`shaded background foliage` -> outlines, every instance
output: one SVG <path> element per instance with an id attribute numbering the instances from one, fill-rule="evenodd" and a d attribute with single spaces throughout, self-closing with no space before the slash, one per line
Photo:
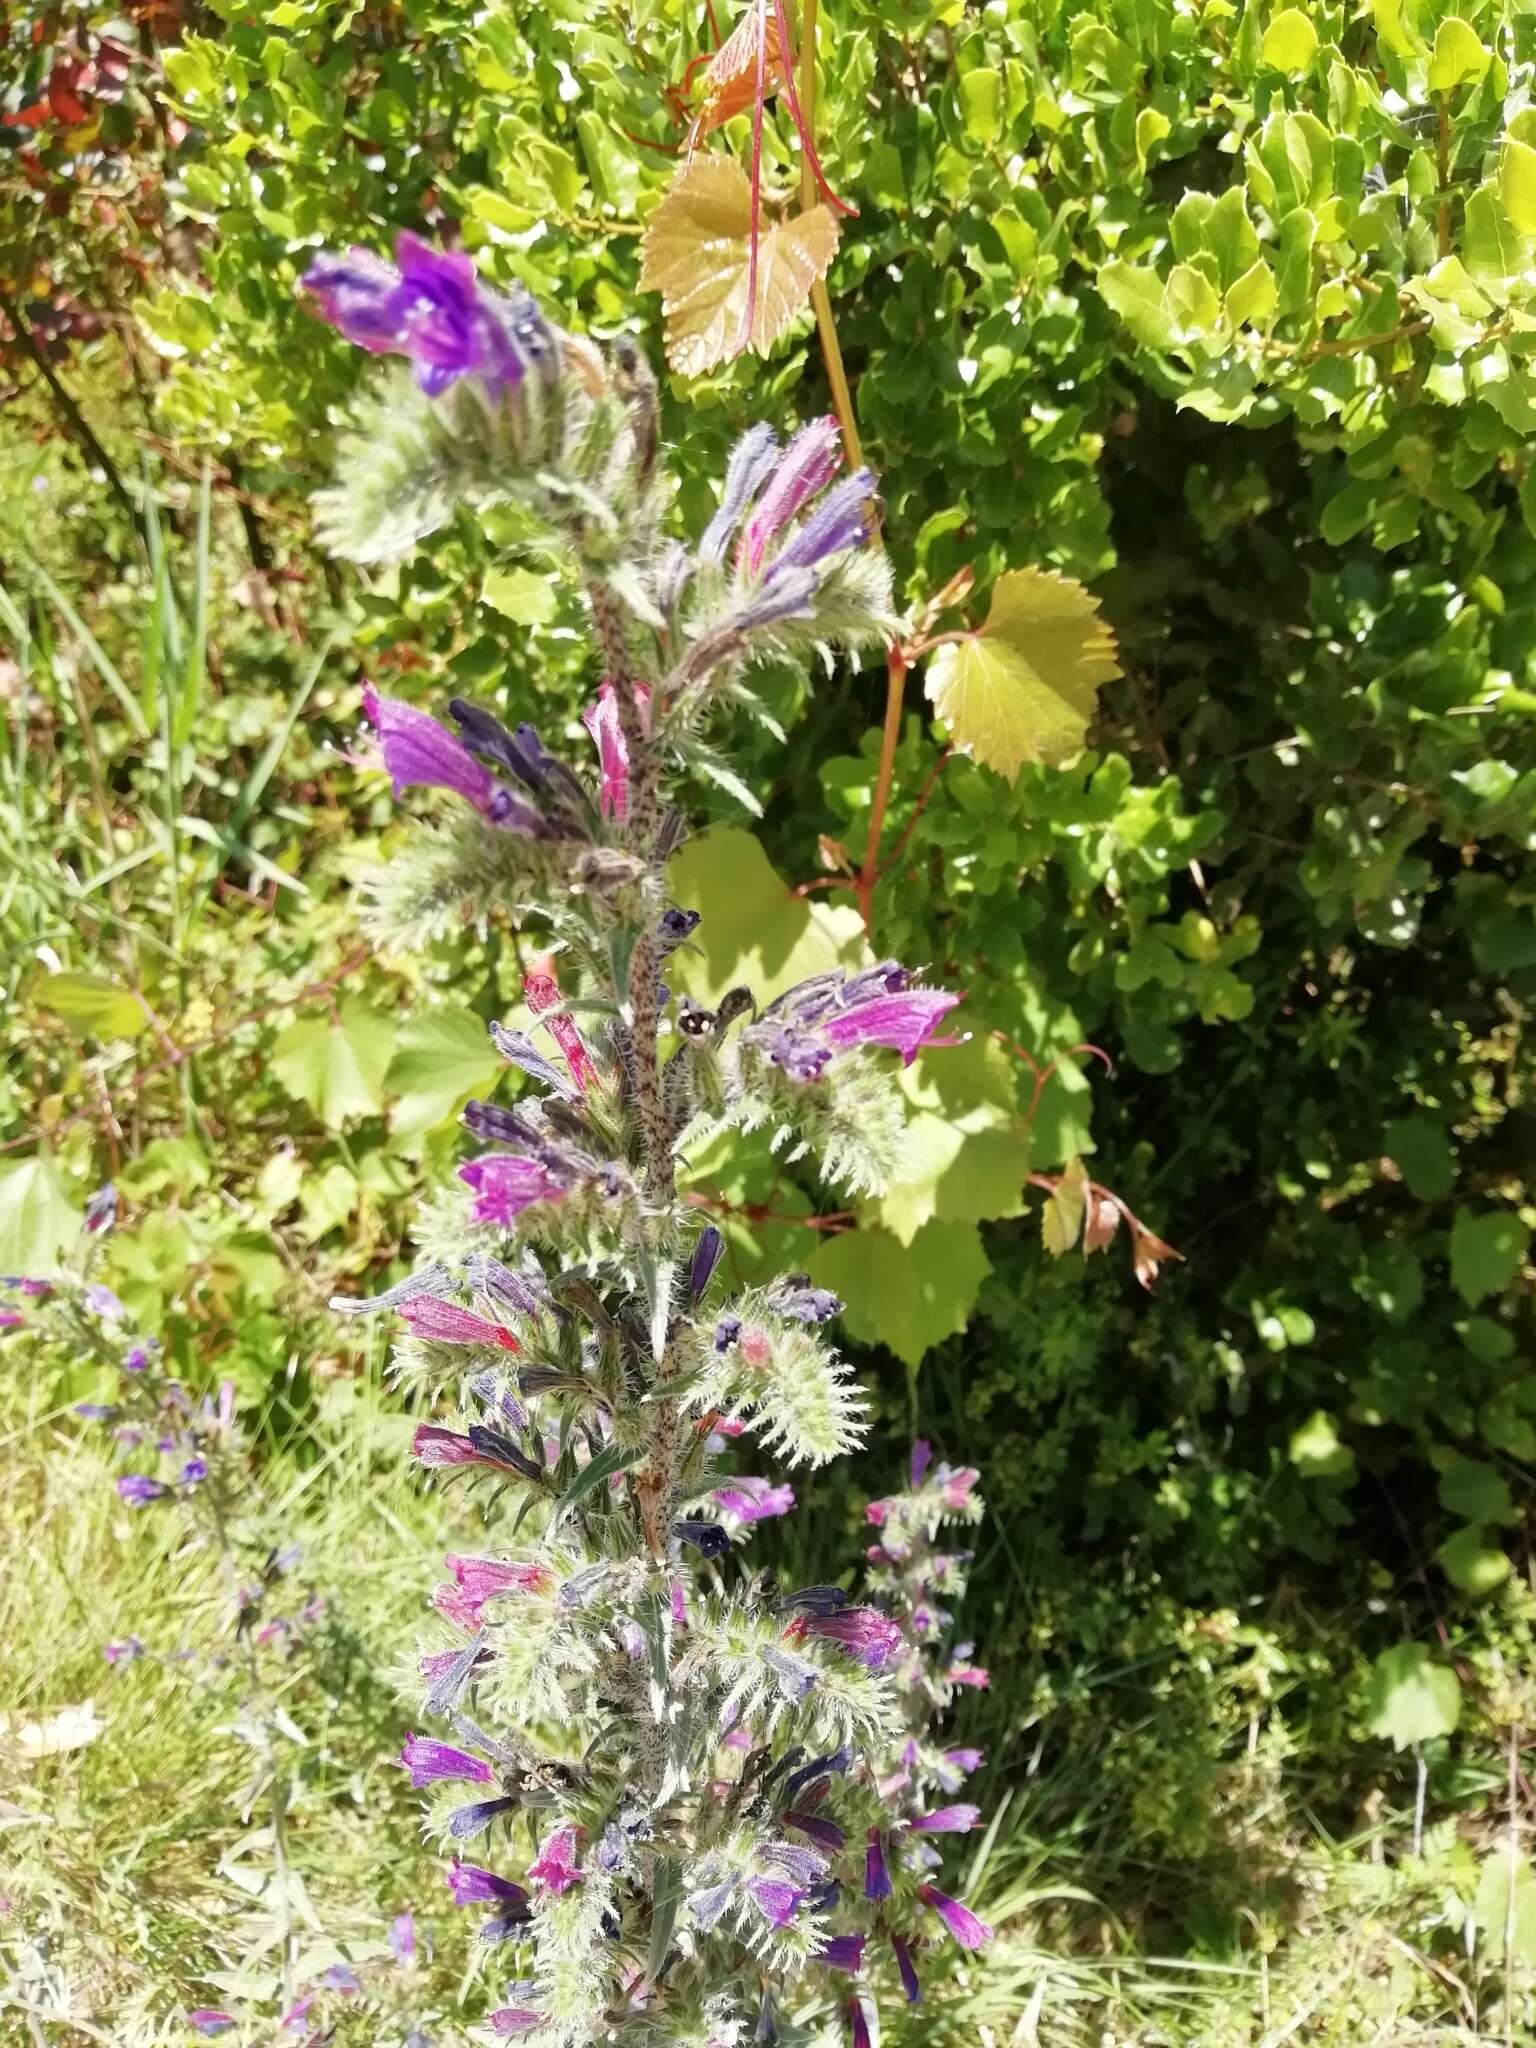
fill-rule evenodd
<path id="1" fill-rule="evenodd" d="M 1531 17 L 1514 6 L 1002 5 L 831 3 L 822 13 L 819 135 L 834 184 L 857 204 L 828 283 L 901 587 L 917 600 L 958 570 L 1051 566 L 1090 583 L 1118 632 L 1124 667 L 1077 762 L 1004 780 L 952 757 L 910 679 L 871 939 L 967 985 L 974 1042 L 947 1083 L 924 1061 L 914 1105 L 968 1126 L 959 1150 L 914 1151 L 916 1198 L 840 1234 L 795 1224 L 832 1203 L 747 1151 L 704 1162 L 699 1191 L 728 1210 L 737 1261 L 801 1259 L 838 1281 L 879 1402 L 882 1470 L 910 1425 L 984 1468 L 995 1520 L 971 1599 L 995 1687 L 973 1710 L 1021 1828 L 1079 1855 L 1118 1908 L 1222 1953 L 1296 1841 L 1267 1815 L 1277 1785 L 1344 1833 L 1380 1792 L 1412 1800 L 1416 1748 L 1452 1807 L 1478 1801 L 1480 1743 L 1531 1718 L 1516 1682 L 1530 1629 L 1529 1001 L 1535 964 L 1530 288 L 1536 199 Z M 295 294 L 311 250 L 413 227 L 449 234 L 597 335 L 634 330 L 660 360 L 658 307 L 637 297 L 639 228 L 675 171 L 679 82 L 708 37 L 702 9 L 269 1 L 111 17 L 88 5 L 11 18 L 0 215 L 7 437 L 23 455 L 0 500 L 0 573 L 31 633 L 8 830 L 52 833 L 88 893 L 32 869 L 4 906 L 19 1151 L 28 1100 L 44 1102 L 46 1189 L 61 1230 L 90 1175 L 114 1165 L 153 1245 L 137 1276 L 196 1345 L 218 1327 L 252 1401 L 344 1402 L 349 1367 L 315 1309 L 336 1276 L 386 1264 L 406 1232 L 418 1161 L 453 1149 L 452 1110 L 483 1078 L 477 1026 L 515 986 L 511 940 L 462 940 L 423 986 L 354 954 L 346 887 L 388 811 L 346 760 L 364 671 L 424 700 L 465 688 L 566 732 L 592 683 L 550 584 L 496 564 L 468 521 L 360 591 L 330 581 L 308 551 L 306 510 L 358 369 Z M 876 778 L 883 677 L 872 671 L 777 686 L 788 742 L 744 738 L 761 823 L 709 788 L 703 975 L 723 985 L 744 953 L 847 941 L 852 910 L 825 882 L 862 854 Z M 753 417 L 808 417 L 828 393 L 806 320 L 777 352 L 663 391 L 686 480 L 675 517 L 696 529 L 730 436 Z M 1120 1246 L 1086 1266 L 1047 1258 L 1025 1179 L 1078 1158 L 1185 1255 L 1144 1295 Z M 1394 1721 L 1391 1651 L 1416 1637 L 1461 1680 L 1463 1728 Z M 38 946 L 149 1001 L 127 1033 L 77 1002 L 73 1040 L 36 974 Z M 839 1481 L 785 1534 L 797 1569 L 840 1555 L 857 1509 Z M 163 498 L 167 561 L 143 549 L 104 476 Z M 337 639 L 268 772 L 264 758 L 329 632 Z M 177 887 L 182 924 L 168 954 L 134 935 L 159 929 Z M 199 603 L 220 621 L 212 660 L 193 660 Z M 91 1075 L 133 1126 L 81 1103 Z M 769 177 L 795 168 L 776 124 Z"/>

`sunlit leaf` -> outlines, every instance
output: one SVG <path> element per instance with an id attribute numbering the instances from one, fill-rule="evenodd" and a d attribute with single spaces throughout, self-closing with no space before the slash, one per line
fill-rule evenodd
<path id="1" fill-rule="evenodd" d="M 1422 1644 L 1406 1643 L 1389 1648 L 1376 1658 L 1367 1692 L 1371 1732 L 1390 1739 L 1398 1751 L 1453 1733 L 1459 1722 L 1462 1690 L 1455 1671 L 1432 1664 L 1428 1650 Z"/>
<path id="2" fill-rule="evenodd" d="M 1120 675 L 1113 634 L 1099 616 L 1096 600 L 1077 582 L 1048 571 L 1026 569 L 1008 572 L 998 579 L 985 625 L 962 641 L 941 646 L 930 659 L 924 688 L 956 747 L 1011 780 L 1025 761 L 1057 763 L 1081 750 L 1100 684 Z"/>
<path id="3" fill-rule="evenodd" d="M 673 367 L 682 375 L 700 375 L 743 352 L 752 227 L 751 190 L 747 176 L 731 158 L 702 154 L 682 171 L 649 221 L 642 248 L 641 289 L 660 293 L 666 317 L 666 352 Z M 812 286 L 827 273 L 838 246 L 839 226 L 829 208 L 819 204 L 786 220 L 761 222 L 749 346 L 765 354 L 806 304 Z"/>

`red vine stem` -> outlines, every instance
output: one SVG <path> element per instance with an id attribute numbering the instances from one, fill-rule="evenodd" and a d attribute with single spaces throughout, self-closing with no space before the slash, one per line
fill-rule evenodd
<path id="1" fill-rule="evenodd" d="M 906 653 L 898 641 L 888 649 L 887 698 L 880 756 L 862 867 L 855 886 L 861 917 L 867 934 L 872 928 L 872 896 L 879 872 L 879 850 L 894 769 L 895 757 L 900 735 L 905 679 L 908 667 Z"/>

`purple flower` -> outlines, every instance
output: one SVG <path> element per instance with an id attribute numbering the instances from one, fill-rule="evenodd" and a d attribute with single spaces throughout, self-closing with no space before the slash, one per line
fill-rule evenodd
<path id="1" fill-rule="evenodd" d="M 932 1034 L 947 1013 L 962 999 L 958 991 L 911 989 L 898 994 L 879 996 L 821 1019 L 820 1030 L 838 1051 L 861 1043 L 888 1047 L 903 1053 L 904 1064 L 910 1065 L 920 1047 Z"/>
<path id="2" fill-rule="evenodd" d="M 768 574 L 771 583 L 789 572 L 817 567 L 830 556 L 861 546 L 869 534 L 869 508 L 877 488 L 874 474 L 866 468 L 854 473 L 829 490 L 806 522 L 774 558 Z"/>
<path id="3" fill-rule="evenodd" d="M 344 256 L 324 252 L 312 263 L 301 283 L 318 302 L 323 317 L 350 341 L 372 353 L 399 353 L 412 359 L 420 388 L 434 397 L 461 375 L 476 375 L 494 395 L 520 382 L 526 356 L 536 359 L 550 338 L 531 302 L 510 301 L 482 286 L 469 258 L 460 252 L 434 250 L 410 232 L 401 232 L 395 243 L 396 266 L 356 247 Z"/>
<path id="4" fill-rule="evenodd" d="M 932 1458 L 932 1447 L 926 1440 L 919 1438 L 913 1442 L 910 1465 L 910 1484 L 915 1489 L 921 1485 Z"/>
<path id="5" fill-rule="evenodd" d="M 783 1815 L 785 1826 L 793 1828 L 823 1849 L 834 1854 L 843 1848 L 846 1839 L 844 1829 L 825 1817 L 792 1809 Z"/>
<path id="6" fill-rule="evenodd" d="M 417 1461 L 430 1467 L 446 1467 L 480 1463 L 481 1459 L 468 1438 L 441 1426 L 422 1424 L 417 1427 L 413 1437 L 411 1451 Z"/>
<path id="7" fill-rule="evenodd" d="M 867 1838 L 864 1889 L 864 1896 L 872 1902 L 891 1897 L 892 1887 L 880 1832 L 877 1827 L 869 1827 Z"/>
<path id="8" fill-rule="evenodd" d="M 795 1505 L 794 1490 L 788 1483 L 776 1485 L 761 1477 L 740 1477 L 714 1490 L 711 1497 L 720 1509 L 744 1526 L 787 1514 Z"/>
<path id="9" fill-rule="evenodd" d="M 130 1636 L 120 1641 L 108 1641 L 103 1647 L 103 1655 L 106 1662 L 111 1666 L 134 1661 L 145 1653 L 145 1645 L 137 1636 Z"/>
<path id="10" fill-rule="evenodd" d="M 927 1884 L 919 1886 L 919 1897 L 936 1913 L 955 1940 L 967 1950 L 978 1950 L 992 1937 L 992 1930 L 965 1906 L 932 1886 Z"/>
<path id="11" fill-rule="evenodd" d="M 330 1966 L 322 1974 L 319 1980 L 321 1985 L 345 1995 L 354 1995 L 362 1988 L 355 1973 L 345 1965 L 338 1963 Z"/>
<path id="12" fill-rule="evenodd" d="M 990 1674 L 985 1668 L 957 1661 L 949 1666 L 944 1675 L 949 1684 L 969 1689 L 984 1690 L 990 1687 Z"/>
<path id="13" fill-rule="evenodd" d="M 92 1402 L 82 1402 L 75 1404 L 74 1412 L 84 1419 L 95 1420 L 111 1420 L 119 1411 L 114 1405 Z"/>
<path id="14" fill-rule="evenodd" d="M 816 1953 L 815 1960 L 825 1965 L 851 1974 L 857 1972 L 862 1964 L 866 1937 L 860 1933 L 830 1937 Z"/>
<path id="15" fill-rule="evenodd" d="M 687 1626 L 686 1590 L 683 1578 L 679 1575 L 675 1575 L 671 1579 L 669 1593 L 669 1612 L 674 1627 L 680 1629 Z"/>
<path id="16" fill-rule="evenodd" d="M 23 1327 L 25 1323 L 25 1317 L 16 1310 L 9 1308 L 2 1308 L 0 1312 L 0 1329 L 12 1329 Z"/>
<path id="17" fill-rule="evenodd" d="M 526 836 L 537 836 L 543 827 L 542 815 L 524 799 L 505 789 L 461 742 L 429 715 L 397 699 L 382 697 L 369 685 L 363 692 L 363 709 L 378 734 L 384 762 L 397 799 L 411 786 L 442 787 L 460 796 L 491 823 Z"/>
<path id="18" fill-rule="evenodd" d="M 54 1292 L 54 1285 L 51 1281 L 39 1278 L 22 1277 L 17 1284 L 24 1297 L 35 1299 L 48 1299 Z"/>
<path id="19" fill-rule="evenodd" d="M 529 2009 L 510 2007 L 493 2010 L 488 2017 L 488 2025 L 493 2033 L 509 2037 L 532 2031 L 544 2025 L 543 2015 Z"/>
<path id="20" fill-rule="evenodd" d="M 805 1893 L 791 1884 L 776 1879 L 756 1878 L 749 1881 L 747 1891 L 769 1925 L 777 1929 L 787 1926 L 794 1918 Z"/>
<path id="21" fill-rule="evenodd" d="M 871 2038 L 867 2020 L 860 2001 L 856 1999 L 851 2001 L 848 2010 L 852 2048 L 871 2048 Z"/>
<path id="22" fill-rule="evenodd" d="M 581 1880 L 582 1875 L 576 1863 L 576 1832 L 573 1826 L 566 1824 L 556 1829 L 547 1837 L 535 1862 L 528 1866 L 528 1875 L 559 1895 Z"/>
<path id="23" fill-rule="evenodd" d="M 901 1937 L 892 1936 L 892 1946 L 908 2003 L 913 2004 L 921 2002 L 921 1988 L 908 1945 Z"/>
<path id="24" fill-rule="evenodd" d="M 435 1782 L 455 1780 L 477 1783 L 491 1783 L 494 1775 L 488 1764 L 454 1747 L 411 1733 L 407 1737 L 398 1763 L 410 1772 L 413 1789 L 420 1789 Z"/>
<path id="25" fill-rule="evenodd" d="M 515 1353 L 522 1349 L 517 1340 L 504 1326 L 435 1296 L 422 1294 L 401 1304 L 397 1312 L 415 1336 L 431 1341 L 449 1344 L 483 1344 Z"/>
<path id="26" fill-rule="evenodd" d="M 122 1360 L 122 1370 L 136 1373 L 145 1370 L 149 1361 L 147 1349 L 141 1345 L 135 1345 Z"/>
<path id="27" fill-rule="evenodd" d="M 396 1916 L 391 1925 L 389 1939 L 391 1950 L 397 1963 L 404 1967 L 414 1960 L 416 1947 L 414 1915 L 408 1910 Z"/>
<path id="28" fill-rule="evenodd" d="M 489 1028 L 489 1036 L 502 1056 L 532 1078 L 561 1095 L 571 1098 L 576 1092 L 569 1080 L 540 1053 L 524 1033 L 517 1032 L 498 1022 L 493 1022 Z"/>
<path id="29" fill-rule="evenodd" d="M 189 2025 L 204 2035 L 213 2036 L 234 2027 L 237 2023 L 233 2016 L 222 2010 L 206 2008 L 196 2008 L 188 2012 L 186 2016 Z"/>
<path id="30" fill-rule="evenodd" d="M 183 1463 L 180 1474 L 180 1482 L 189 1487 L 201 1483 L 208 1475 L 209 1466 L 203 1458 L 195 1456 L 188 1459 Z"/>
<path id="31" fill-rule="evenodd" d="M 749 429 L 736 443 L 728 461 L 720 505 L 701 538 L 697 554 L 701 563 L 718 566 L 747 508 L 778 459 L 778 441 L 771 427 L 761 422 Z"/>
<path id="32" fill-rule="evenodd" d="M 454 1859 L 445 1880 L 455 1905 L 486 1903 L 523 1904 L 529 1896 L 521 1887 L 485 1868 Z"/>
<path id="33" fill-rule="evenodd" d="M 959 1803 L 933 1810 L 908 1820 L 906 1826 L 911 1832 L 926 1834 L 969 1832 L 976 1826 L 979 1818 L 979 1809 L 975 1804 Z"/>
<path id="34" fill-rule="evenodd" d="M 489 1154 L 460 1166 L 458 1178 L 475 1192 L 474 1220 L 510 1227 L 524 1210 L 537 1203 L 558 1200 L 567 1192 L 565 1184 L 554 1176 L 540 1160 L 522 1155 Z"/>
<path id="35" fill-rule="evenodd" d="M 958 1747 L 943 1751 L 940 1761 L 938 1775 L 945 1790 L 956 1790 L 964 1778 L 978 1770 L 984 1762 L 984 1752 L 978 1748 Z"/>
<path id="36" fill-rule="evenodd" d="M 748 576 L 756 577 L 768 544 L 834 476 L 842 460 L 839 428 L 835 419 L 829 414 L 811 422 L 792 439 L 777 464 L 758 504 L 744 530 L 739 564 Z"/>
<path id="37" fill-rule="evenodd" d="M 698 1300 L 706 1290 L 724 1249 L 723 1236 L 716 1226 L 710 1224 L 702 1231 L 695 1247 L 690 1273 L 690 1290 L 694 1300 Z"/>
<path id="38" fill-rule="evenodd" d="M 545 1591 L 552 1580 L 547 1566 L 536 1563 L 517 1564 L 450 1553 L 444 1560 L 463 1596 L 465 1610 L 470 1616 L 470 1626 L 478 1625 L 482 1608 L 489 1601 L 509 1593 L 535 1593 Z"/>
<path id="39" fill-rule="evenodd" d="M 131 1474 L 120 1477 L 116 1483 L 116 1490 L 120 1498 L 132 1507 L 142 1507 L 165 1495 L 167 1488 L 159 1482 L 145 1475 Z"/>
<path id="40" fill-rule="evenodd" d="M 980 1473 L 974 1468 L 950 1468 L 947 1464 L 940 1467 L 936 1477 L 940 1483 L 944 1501 L 948 1507 L 958 1510 L 965 1506 L 972 1491 L 979 1481 Z"/>
<path id="41" fill-rule="evenodd" d="M 110 1181 L 91 1196 L 86 1206 L 84 1217 L 84 1225 L 87 1232 L 93 1235 L 104 1233 L 112 1228 L 116 1220 L 118 1208 L 118 1196 L 114 1185 Z"/>
<path id="42" fill-rule="evenodd" d="M 823 1615 L 801 1615 L 793 1625 L 795 1633 L 808 1633 L 838 1644 L 867 1669 L 880 1670 L 902 1646 L 904 1639 L 900 1625 L 874 1608 L 854 1607 Z"/>
<path id="43" fill-rule="evenodd" d="M 125 1306 L 113 1290 L 101 1283 L 95 1283 L 84 1290 L 82 1298 L 85 1306 L 94 1314 L 104 1319 L 118 1321 L 124 1320 L 127 1313 Z"/>
<path id="44" fill-rule="evenodd" d="M 780 1690 L 788 1699 L 803 1700 L 818 1681 L 819 1675 L 816 1667 L 773 1646 L 767 1646 L 761 1652 L 763 1660 L 778 1681 Z"/>
<path id="45" fill-rule="evenodd" d="M 296 2032 L 303 2026 L 316 2001 L 316 1995 L 311 1992 L 298 1999 L 283 2013 L 280 2024 L 286 2029 Z"/>

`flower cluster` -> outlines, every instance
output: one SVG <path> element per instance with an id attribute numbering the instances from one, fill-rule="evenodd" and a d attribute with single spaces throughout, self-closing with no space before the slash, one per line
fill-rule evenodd
<path id="1" fill-rule="evenodd" d="M 900 1129 L 896 1063 L 931 1043 L 956 998 L 890 962 L 805 984 L 760 1014 L 748 988 L 709 1011 L 672 991 L 667 963 L 700 921 L 666 899 L 666 859 L 683 834 L 667 778 L 708 761 L 707 713 L 747 699 L 744 677 L 761 655 L 866 644 L 889 626 L 889 575 L 873 539 L 874 478 L 842 478 L 835 428 L 818 420 L 787 442 L 755 427 L 731 455 L 718 510 L 695 545 L 661 540 L 653 381 L 625 344 L 604 359 L 554 330 L 556 363 L 528 428 L 531 378 L 507 371 L 508 315 L 454 260 L 434 267 L 406 245 L 397 280 L 373 267 L 311 274 L 324 311 L 365 347 L 406 352 L 428 376 L 409 431 L 458 464 L 455 502 L 516 501 L 585 595 L 602 679 L 584 720 L 597 752 L 595 779 L 552 758 L 532 730 L 453 702 L 454 732 L 417 709 L 370 695 L 366 703 L 395 790 L 442 789 L 458 801 L 450 827 L 401 836 L 374 887 L 374 929 L 397 948 L 442 930 L 444 904 L 484 923 L 506 917 L 550 952 L 522 976 L 523 1015 L 491 1027 L 508 1085 L 463 1112 L 475 1149 L 417 1225 L 424 1261 L 401 1281 L 337 1310 L 391 1318 L 395 1375 L 420 1405 L 412 1453 L 427 1476 L 477 1490 L 484 1542 L 448 1555 L 420 1668 L 421 1720 L 399 1759 L 448 1847 L 448 1895 L 475 1913 L 507 1985 L 489 2027 L 549 2048 L 619 2040 L 709 2048 L 772 2040 L 790 2002 L 839 2006 L 874 1934 L 907 1975 L 930 1920 L 973 1943 L 980 1924 L 931 1882 L 929 1836 L 959 1825 L 953 1806 L 907 1814 L 881 1787 L 903 1733 L 903 1676 L 917 1644 L 895 1604 L 826 1585 L 784 1589 L 739 1562 L 761 1523 L 794 1510 L 792 1483 L 733 1465 L 749 1442 L 788 1465 L 825 1463 L 861 1440 L 864 1402 L 828 1337 L 841 1303 L 801 1275 L 733 1285 L 721 1235 L 680 1197 L 677 1159 L 710 1120 L 752 1121 L 758 1100 L 869 1177 L 870 1131 Z M 353 494 L 370 503 L 398 482 L 399 437 L 346 455 Z"/>

